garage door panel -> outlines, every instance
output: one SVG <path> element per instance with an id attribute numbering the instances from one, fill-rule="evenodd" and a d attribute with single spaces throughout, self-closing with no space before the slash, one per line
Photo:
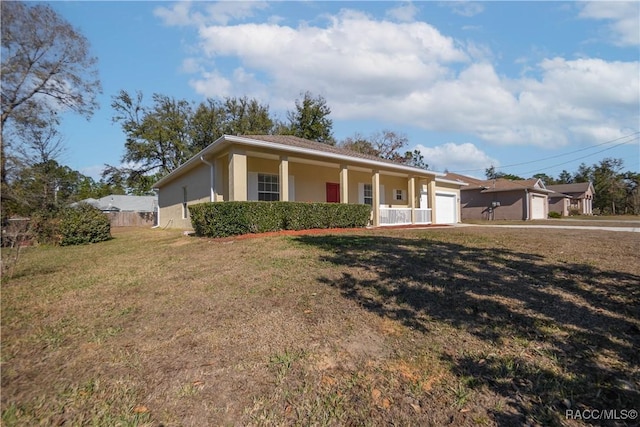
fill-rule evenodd
<path id="1" fill-rule="evenodd" d="M 546 197 L 537 196 L 533 195 L 531 202 L 532 209 L 531 210 L 531 219 L 546 219 L 545 212 Z"/>
<path id="2" fill-rule="evenodd" d="M 452 194 L 436 193 L 436 201 L 435 224 L 451 224 L 457 222 L 456 195 Z"/>

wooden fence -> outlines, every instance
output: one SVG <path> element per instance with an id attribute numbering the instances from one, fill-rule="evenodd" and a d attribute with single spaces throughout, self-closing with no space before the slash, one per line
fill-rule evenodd
<path id="1" fill-rule="evenodd" d="M 156 225 L 156 213 L 152 212 L 108 212 L 106 214 L 110 220 L 111 227 L 150 227 Z"/>

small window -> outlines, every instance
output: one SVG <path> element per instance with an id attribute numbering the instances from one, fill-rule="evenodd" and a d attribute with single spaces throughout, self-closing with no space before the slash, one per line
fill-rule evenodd
<path id="1" fill-rule="evenodd" d="M 279 175 L 263 174 L 258 174 L 258 201 L 279 201 Z"/>
<path id="2" fill-rule="evenodd" d="M 365 182 L 364 187 L 364 204 L 367 204 L 371 206 L 373 205 L 373 198 L 372 185 L 370 184 L 366 184 Z"/>
<path id="3" fill-rule="evenodd" d="M 405 195 L 404 190 L 399 189 L 395 189 L 394 192 L 394 200 L 399 201 L 405 200 Z"/>
<path id="4" fill-rule="evenodd" d="M 187 187 L 183 187 L 183 194 L 182 213 L 182 217 L 183 219 L 187 219 L 188 217 L 188 211 L 187 202 L 188 198 L 187 191 Z"/>

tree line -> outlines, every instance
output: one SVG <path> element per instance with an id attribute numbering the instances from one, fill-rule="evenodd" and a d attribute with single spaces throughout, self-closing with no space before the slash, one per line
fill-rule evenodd
<path id="1" fill-rule="evenodd" d="M 114 111 L 113 121 L 120 124 L 126 137 L 125 152 L 121 159 L 122 166 L 107 165 L 103 176 L 110 185 L 123 187 L 132 194 L 148 194 L 153 183 L 170 172 L 223 135 L 291 135 L 326 144 L 339 146 L 374 156 L 424 167 L 421 157 L 418 152 L 401 154 L 401 149 L 408 144 L 407 136 L 388 130 L 378 131 L 367 137 L 358 134 L 339 142 L 334 138 L 332 129 L 333 123 L 329 117 L 331 110 L 324 97 L 305 92 L 295 102 L 295 108 L 287 113 L 284 121 L 271 114 L 269 106 L 253 98 L 243 97 L 210 98 L 198 104 L 157 93 L 153 95 L 150 103 L 145 104 L 143 94 L 139 92 L 133 95 L 123 90 L 113 98 L 112 107 Z"/>

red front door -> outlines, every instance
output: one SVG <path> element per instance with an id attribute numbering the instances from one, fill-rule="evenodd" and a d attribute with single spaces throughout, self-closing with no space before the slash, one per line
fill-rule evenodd
<path id="1" fill-rule="evenodd" d="M 339 203 L 340 201 L 340 191 L 339 184 L 337 183 L 326 183 L 326 201 L 329 203 Z"/>

